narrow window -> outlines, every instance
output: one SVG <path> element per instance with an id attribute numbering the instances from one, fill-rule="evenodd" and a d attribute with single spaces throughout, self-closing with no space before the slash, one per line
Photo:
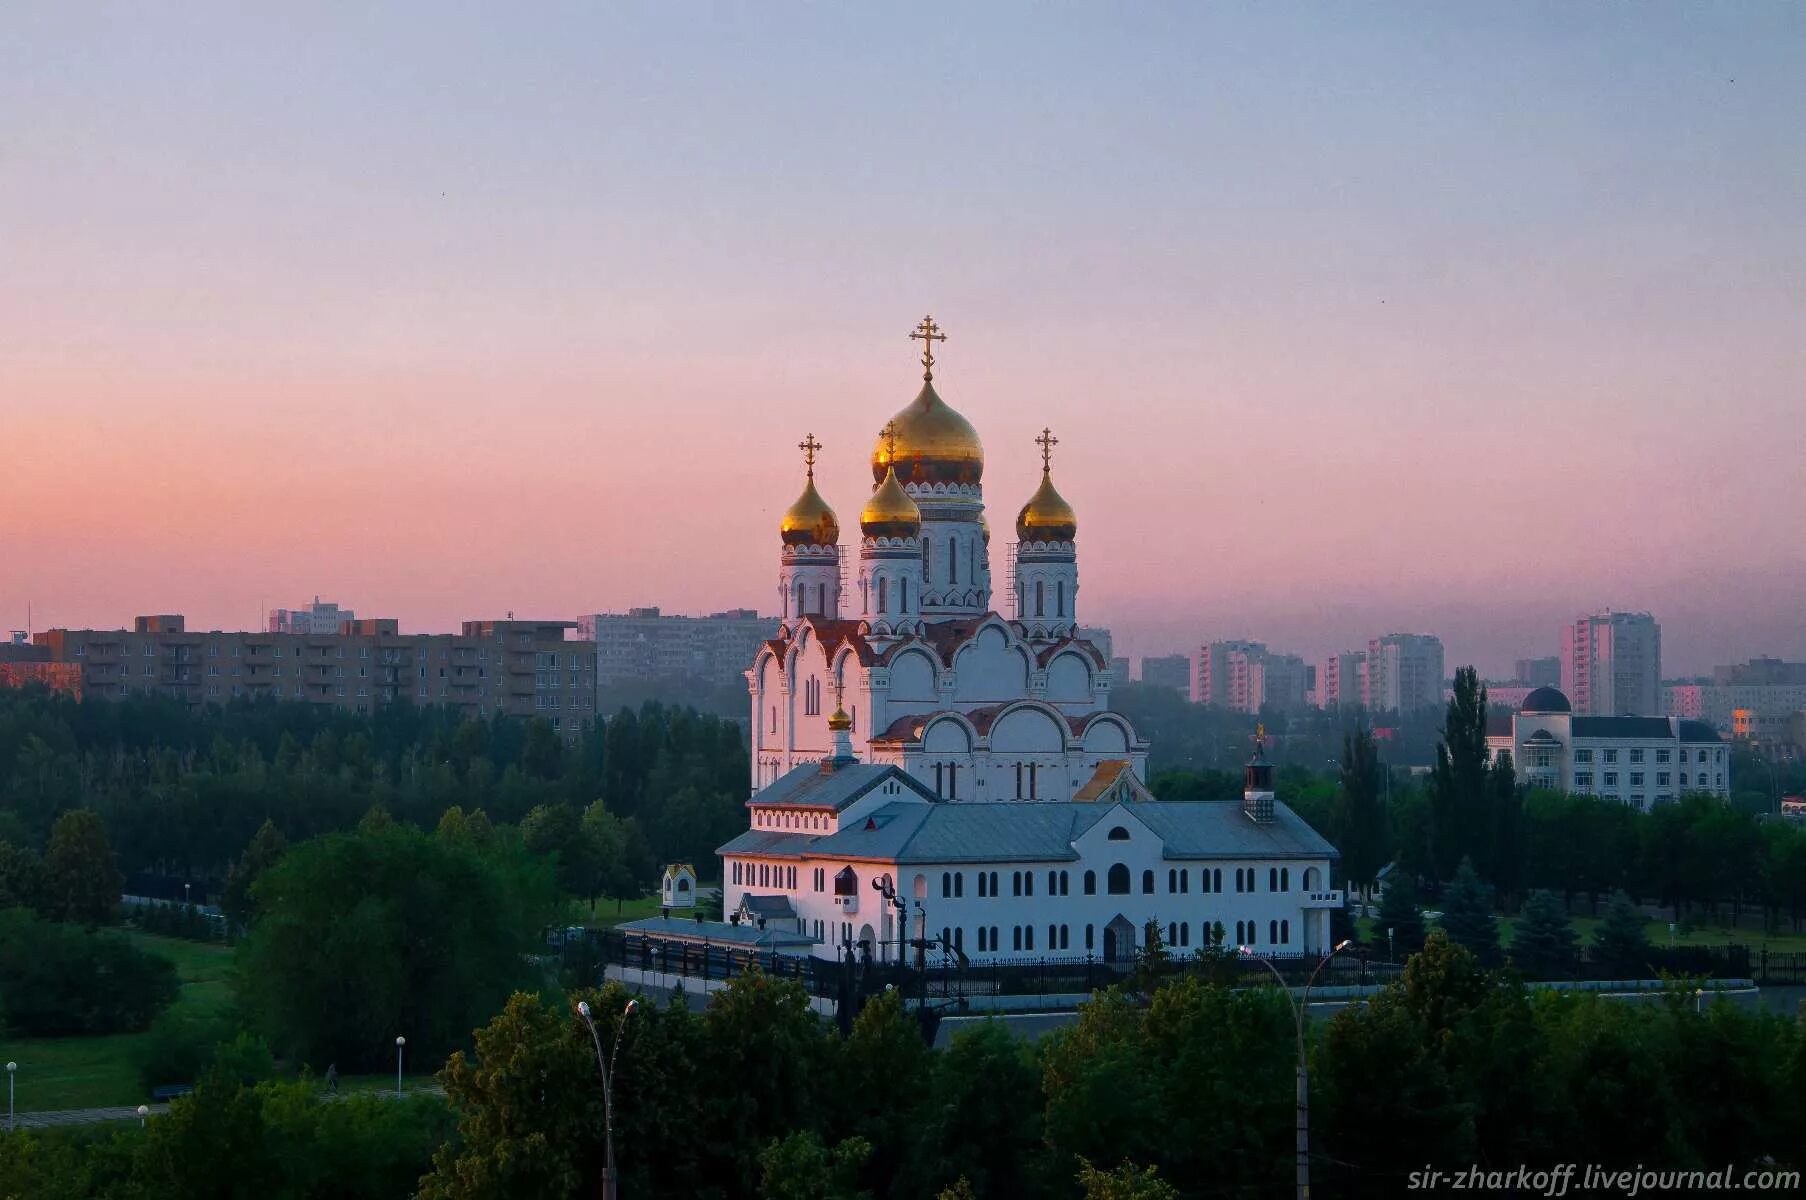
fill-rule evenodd
<path id="1" fill-rule="evenodd" d="M 950 585 L 957 584 L 956 540 L 950 536 L 947 549 L 948 581 Z"/>
<path id="2" fill-rule="evenodd" d="M 1082 884 L 1082 890 L 1084 895 L 1092 895 L 1096 894 L 1096 873 L 1092 870 L 1087 870 L 1084 874 Z"/>
<path id="3" fill-rule="evenodd" d="M 1035 584 L 1035 616 L 1039 618 L 1044 616 L 1044 582 L 1038 579 Z"/>
<path id="4" fill-rule="evenodd" d="M 963 897 L 963 872 L 954 873 L 954 894 L 955 898 L 959 898 Z"/>
<path id="5" fill-rule="evenodd" d="M 1056 616 L 1063 618 L 1067 615 L 1065 612 L 1065 599 L 1064 580 L 1056 582 Z"/>
<path id="6" fill-rule="evenodd" d="M 888 580 L 882 577 L 878 581 L 878 611 L 880 615 L 887 614 Z"/>
<path id="7" fill-rule="evenodd" d="M 1142 890 L 1144 894 L 1153 894 L 1155 890 L 1155 881 L 1154 872 L 1150 869 L 1143 871 L 1142 884 Z"/>

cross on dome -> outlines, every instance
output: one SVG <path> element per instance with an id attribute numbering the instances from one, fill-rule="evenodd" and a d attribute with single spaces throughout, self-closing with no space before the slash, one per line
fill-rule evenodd
<path id="1" fill-rule="evenodd" d="M 947 340 L 945 334 L 941 332 L 931 315 L 926 315 L 910 335 L 911 340 L 919 340 L 924 343 L 922 361 L 924 368 L 924 380 L 932 380 L 932 368 L 934 361 L 933 346 L 934 342 Z"/>
<path id="2" fill-rule="evenodd" d="M 802 450 L 804 454 L 808 478 L 813 479 L 813 466 L 817 453 L 823 446 L 811 432 L 806 435 L 804 440 L 798 443 L 798 449 Z"/>
<path id="3" fill-rule="evenodd" d="M 1044 427 L 1043 432 L 1033 440 L 1041 447 L 1044 474 L 1049 472 L 1052 447 L 1058 444 L 1058 439 L 1051 434 L 1050 428 Z"/>

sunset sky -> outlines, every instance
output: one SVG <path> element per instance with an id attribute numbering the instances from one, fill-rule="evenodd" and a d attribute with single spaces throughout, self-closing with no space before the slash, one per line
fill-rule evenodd
<path id="1" fill-rule="evenodd" d="M 802 484 L 796 441 L 811 430 L 826 444 L 818 479 L 849 530 L 865 495 L 872 435 L 920 386 L 910 327 L 930 310 L 948 332 L 936 384 L 983 436 L 996 568 L 1038 466 L 1033 434 L 1054 427 L 1056 481 L 1080 514 L 1081 619 L 1114 627 L 1120 652 L 1156 653 L 1243 635 L 1314 657 L 1394 629 L 1441 633 L 1451 659 L 1500 675 L 1518 656 L 1553 653 L 1562 623 L 1604 606 L 1656 612 L 1671 676 L 1764 652 L 1806 658 L 1806 13 L 1800 4 L 1046 5 L 312 5 L 24 3 L 0 14 L 0 627 L 118 626 L 140 612 L 183 612 L 198 627 L 241 628 L 316 595 L 420 631 L 505 613 L 559 618 L 652 603 L 674 612 L 775 606 L 777 519 Z"/>

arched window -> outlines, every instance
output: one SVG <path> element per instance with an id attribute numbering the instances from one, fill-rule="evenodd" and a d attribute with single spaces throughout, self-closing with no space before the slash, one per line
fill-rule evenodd
<path id="1" fill-rule="evenodd" d="M 1024 949 L 1032 951 L 1034 948 L 1034 926 L 1024 926 Z"/>
<path id="2" fill-rule="evenodd" d="M 796 613 L 798 616 L 805 615 L 805 607 L 804 603 L 805 589 L 803 582 L 799 580 L 796 585 Z"/>
<path id="3" fill-rule="evenodd" d="M 1178 928 L 1176 922 L 1169 922 L 1167 933 L 1167 945 L 1175 948 L 1178 944 Z"/>
<path id="4" fill-rule="evenodd" d="M 1085 950 L 1089 952 L 1093 950 L 1095 941 L 1094 934 L 1094 925 L 1087 924 L 1085 928 L 1084 945 Z"/>
<path id="5" fill-rule="evenodd" d="M 950 536 L 947 549 L 948 575 L 948 584 L 952 585 L 957 583 L 956 539 Z"/>
<path id="6" fill-rule="evenodd" d="M 816 609 L 817 613 L 825 615 L 827 607 L 825 601 L 825 584 L 818 584 L 817 595 L 817 605 Z"/>
<path id="7" fill-rule="evenodd" d="M 1189 868 L 1180 869 L 1180 893 L 1189 893 Z"/>
<path id="8" fill-rule="evenodd" d="M 1269 921 L 1269 944 L 1279 944 L 1278 921 Z"/>
<path id="9" fill-rule="evenodd" d="M 1130 832 L 1124 827 L 1120 826 L 1116 826 L 1111 828 L 1107 835 L 1107 840 L 1116 841 L 1123 841 L 1130 840 Z"/>
<path id="10" fill-rule="evenodd" d="M 906 614 L 909 610 L 909 598 L 908 581 L 906 577 L 899 580 L 899 590 L 900 596 L 899 611 Z"/>
<path id="11" fill-rule="evenodd" d="M 1059 894 L 1058 877 L 1058 873 L 1050 869 L 1047 875 L 1047 887 L 1046 891 L 1049 896 L 1055 896 Z"/>
<path id="12" fill-rule="evenodd" d="M 1063 951 L 1070 948 L 1069 933 L 1069 926 L 1062 924 L 1059 928 L 1059 948 Z"/>
<path id="13" fill-rule="evenodd" d="M 1044 616 L 1044 582 L 1038 579 L 1035 584 L 1035 615 L 1037 618 Z"/>
<path id="14" fill-rule="evenodd" d="M 1278 868 L 1269 867 L 1269 892 L 1276 892 L 1280 890 L 1278 879 Z"/>
<path id="15" fill-rule="evenodd" d="M 988 895 L 986 884 L 987 884 L 986 872 L 981 871 L 977 873 L 978 885 L 978 897 L 983 898 Z"/>
<path id="16" fill-rule="evenodd" d="M 1023 874 L 1023 894 L 1026 896 L 1033 896 L 1034 875 L 1032 871 L 1025 871 Z"/>
<path id="17" fill-rule="evenodd" d="M 942 898 L 951 898 L 952 894 L 952 878 L 951 874 L 947 872 L 943 872 L 941 882 Z"/>
<path id="18" fill-rule="evenodd" d="M 1017 926 L 1012 928 L 1013 937 L 1012 942 L 1013 950 L 1018 952 L 1023 949 L 1022 930 L 1022 926 Z"/>
<path id="19" fill-rule="evenodd" d="M 1280 875 L 1280 891 L 1284 892 L 1289 890 L 1289 868 L 1281 868 Z"/>
<path id="20" fill-rule="evenodd" d="M 954 928 L 954 939 L 953 944 L 956 950 L 963 951 L 963 928 Z"/>
<path id="21" fill-rule="evenodd" d="M 1022 889 L 1022 873 L 1019 871 L 1012 873 L 1012 896 L 1020 896 L 1023 894 Z"/>
<path id="22" fill-rule="evenodd" d="M 1247 940 L 1245 933 L 1244 922 L 1237 920 L 1235 928 L 1235 940 L 1237 945 L 1247 945 Z"/>
<path id="23" fill-rule="evenodd" d="M 1289 945 L 1289 920 L 1281 920 L 1280 925 L 1280 936 L 1279 940 L 1281 944 Z"/>
<path id="24" fill-rule="evenodd" d="M 1062 618 L 1066 616 L 1065 608 L 1066 604 L 1065 596 L 1064 581 L 1056 581 L 1056 595 L 1057 599 L 1056 608 L 1056 616 Z"/>
<path id="25" fill-rule="evenodd" d="M 1047 949 L 1051 951 L 1059 949 L 1058 936 L 1058 925 L 1050 924 L 1047 928 Z"/>
<path id="26" fill-rule="evenodd" d="M 989 873 L 989 879 L 990 889 L 992 896 L 996 896 L 1000 895 L 999 888 L 999 877 L 997 872 L 994 871 Z"/>
<path id="27" fill-rule="evenodd" d="M 1149 869 L 1143 871 L 1142 882 L 1142 890 L 1144 894 L 1153 894 L 1155 890 L 1155 878 L 1153 870 Z"/>
<path id="28" fill-rule="evenodd" d="M 1220 893 L 1222 890 L 1222 882 L 1221 871 L 1219 867 L 1212 872 L 1212 890 Z"/>
<path id="29" fill-rule="evenodd" d="M 1092 870 L 1087 870 L 1084 874 L 1082 884 L 1082 890 L 1084 895 L 1092 895 L 1096 894 L 1096 873 Z"/>
<path id="30" fill-rule="evenodd" d="M 887 613 L 888 586 L 886 578 L 881 577 L 878 581 L 878 599 L 877 606 L 879 615 Z"/>
<path id="31" fill-rule="evenodd" d="M 1125 864 L 1118 863 L 1110 866 L 1107 877 L 1107 887 L 1109 894 L 1128 894 L 1130 890 L 1130 872 Z"/>
<path id="32" fill-rule="evenodd" d="M 1177 870 L 1173 868 L 1169 868 L 1168 889 L 1170 894 L 1176 894 L 1178 889 L 1177 886 Z"/>
<path id="33" fill-rule="evenodd" d="M 932 565 L 931 561 L 932 541 L 930 536 L 924 534 L 922 538 L 922 565 L 924 584 L 932 583 Z"/>
<path id="34" fill-rule="evenodd" d="M 954 891 L 954 898 L 963 898 L 963 872 L 956 872 L 953 877 Z"/>
<path id="35" fill-rule="evenodd" d="M 1180 925 L 1180 945 L 1183 947 L 1189 947 L 1189 922 L 1182 922 Z"/>

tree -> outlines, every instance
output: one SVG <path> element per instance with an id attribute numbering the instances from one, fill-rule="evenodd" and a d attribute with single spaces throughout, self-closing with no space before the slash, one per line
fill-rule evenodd
<path id="1" fill-rule="evenodd" d="M 91 809 L 76 809 L 63 813 L 54 823 L 44 861 L 44 875 L 47 898 L 46 913 L 57 919 L 98 925 L 112 918 L 118 907 L 125 882 L 101 820 Z"/>
<path id="2" fill-rule="evenodd" d="M 240 952 L 239 993 L 255 1023 L 279 1052 L 302 1061 L 377 1066 L 390 1062 L 396 1035 L 405 1035 L 417 1063 L 462 1045 L 472 1027 L 501 1006 L 515 983 L 527 978 L 523 952 L 534 944 L 551 915 L 551 886 L 544 868 L 515 854 L 484 854 L 404 825 L 329 835 L 295 846 L 261 877 L 255 889 L 259 916 Z"/>
<path id="3" fill-rule="evenodd" d="M 1159 1177 L 1155 1167 L 1140 1168 L 1126 1161 L 1107 1171 L 1095 1167 L 1089 1160 L 1081 1158 L 1077 1179 L 1085 1200 L 1179 1200 L 1180 1193 Z"/>
<path id="4" fill-rule="evenodd" d="M 829 1148 L 813 1130 L 802 1130 L 772 1141 L 760 1155 L 761 1186 L 758 1194 L 764 1200 L 870 1200 L 872 1192 L 856 1187 L 859 1170 L 871 1152 L 871 1146 L 859 1137 L 850 1137 Z"/>
<path id="5" fill-rule="evenodd" d="M 1594 956 L 1599 965 L 1621 978 L 1640 978 L 1648 972 L 1647 962 L 1649 949 L 1643 913 L 1624 891 L 1620 890 L 1613 893 L 1604 917 L 1594 934 Z"/>
<path id="6" fill-rule="evenodd" d="M 0 1021 L 15 1034 L 25 1036 L 60 1036 L 143 1031 L 175 998 L 180 986 L 172 962 L 140 950 L 118 934 L 45 921 L 24 909 L 0 910 Z"/>
<path id="7" fill-rule="evenodd" d="M 585 810 L 582 820 L 582 834 L 588 841 L 594 867 L 594 885 L 598 894 L 617 900 L 617 913 L 625 899 L 640 897 L 654 866 L 636 820 L 618 818 L 599 800 Z"/>
<path id="8" fill-rule="evenodd" d="M 287 840 L 267 817 L 228 874 L 221 898 L 221 908 L 235 927 L 242 929 L 250 923 L 254 910 L 251 888 L 263 874 L 278 862 L 287 849 Z"/>
<path id="9" fill-rule="evenodd" d="M 555 858 L 558 887 L 569 896 L 591 899 L 592 907 L 600 882 L 596 848 L 584 830 L 582 817 L 574 806 L 560 803 L 535 807 L 522 819 L 520 828 L 524 846 L 531 854 Z"/>
<path id="10" fill-rule="evenodd" d="M 1498 925 L 1492 911 L 1491 891 L 1481 881 L 1470 859 L 1463 857 L 1450 885 L 1444 892 L 1442 926 L 1452 941 L 1473 953 L 1483 966 L 1490 966 L 1499 960 Z"/>
<path id="11" fill-rule="evenodd" d="M 1033 1052 L 1000 1021 L 986 1020 L 957 1030 L 948 1048 L 933 1056 L 930 1082 L 915 1115 L 913 1147 L 894 1192 L 907 1196 L 927 1195 L 965 1183 L 967 1196 L 1009 1197 L 1031 1194 L 1042 1154 L 1043 1103 L 1041 1074 L 1036 1069 Z"/>
<path id="12" fill-rule="evenodd" d="M 1144 926 L 1142 944 L 1136 951 L 1136 978 L 1138 990 L 1145 994 L 1152 994 L 1160 985 L 1161 981 L 1170 968 L 1171 953 L 1165 943 L 1159 919 L 1149 919 Z"/>
<path id="13" fill-rule="evenodd" d="M 901 992 L 888 988 L 867 1002 L 855 1018 L 850 1036 L 833 1046 L 836 1081 L 834 1092 L 841 1100 L 830 1112 L 832 1123 L 828 1132 L 846 1142 L 856 1140 L 865 1146 L 864 1168 L 858 1176 L 868 1187 L 883 1188 L 896 1178 L 909 1154 L 912 1132 L 909 1108 L 928 1091 L 931 1062 L 920 1024 L 907 1012 Z"/>
<path id="14" fill-rule="evenodd" d="M 1425 925 L 1420 908 L 1415 883 L 1410 874 L 1396 867 L 1385 882 L 1375 923 L 1375 946 L 1384 942 L 1395 959 L 1400 960 L 1420 949 L 1424 943 Z"/>
<path id="15" fill-rule="evenodd" d="M 7 842 L 0 840 L 0 910 L 17 906 L 38 907 L 47 903 L 46 886 L 43 864 L 36 854 L 25 848 L 18 848 Z"/>
<path id="16" fill-rule="evenodd" d="M 1553 891 L 1538 889 L 1529 893 L 1514 925 L 1510 953 L 1513 963 L 1522 974 L 1532 979 L 1561 979 L 1571 975 L 1577 956 L 1577 938 L 1564 903 Z"/>
<path id="17" fill-rule="evenodd" d="M 1384 780 L 1376 742 L 1369 727 L 1361 725 L 1344 735 L 1340 778 L 1341 803 L 1335 843 L 1341 851 L 1344 877 L 1356 888 L 1369 887 L 1390 856 L 1382 791 Z"/>
<path id="18" fill-rule="evenodd" d="M 1486 696 L 1473 666 L 1458 668 L 1429 785 L 1431 847 L 1438 878 L 1450 878 L 1462 857 L 1471 855 L 1488 862 L 1491 844 L 1486 804 L 1490 793 L 1485 735 Z"/>

